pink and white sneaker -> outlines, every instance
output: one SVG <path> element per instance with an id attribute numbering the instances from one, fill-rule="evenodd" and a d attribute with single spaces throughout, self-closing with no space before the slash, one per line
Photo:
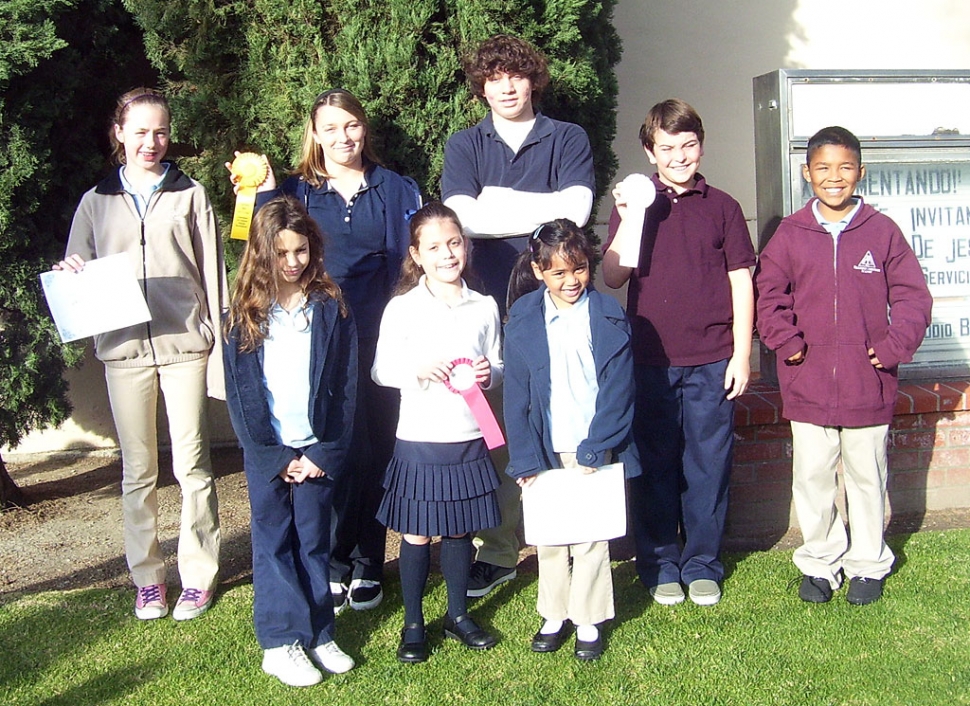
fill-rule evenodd
<path id="1" fill-rule="evenodd" d="M 135 614 L 138 619 L 145 620 L 149 620 L 163 618 L 168 614 L 169 610 L 166 598 L 166 584 L 154 584 L 142 587 L 138 587 L 135 608 Z"/>
<path id="2" fill-rule="evenodd" d="M 172 614 L 174 620 L 179 621 L 188 620 L 199 616 L 207 611 L 211 605 L 214 594 L 214 591 L 190 588 L 185 588 L 181 593 Z"/>

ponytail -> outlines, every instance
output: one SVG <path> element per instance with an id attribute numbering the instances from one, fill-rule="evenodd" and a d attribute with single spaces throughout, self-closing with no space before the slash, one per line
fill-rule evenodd
<path id="1" fill-rule="evenodd" d="M 559 254 L 564 260 L 576 264 L 586 261 L 592 271 L 596 261 L 597 252 L 581 228 L 569 219 L 558 219 L 539 226 L 532 234 L 528 246 L 518 257 L 511 273 L 506 308 L 511 309 L 512 304 L 518 299 L 527 294 L 538 289 L 540 281 L 536 277 L 531 265 L 535 264 L 541 272 L 549 269 L 554 255 Z"/>

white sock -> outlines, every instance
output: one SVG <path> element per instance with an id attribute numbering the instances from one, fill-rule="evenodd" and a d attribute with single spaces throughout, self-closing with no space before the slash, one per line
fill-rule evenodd
<path id="1" fill-rule="evenodd" d="M 598 628 L 594 625 L 578 625 L 576 633 L 576 638 L 581 641 L 586 642 L 591 642 L 597 640 L 599 636 Z"/>
<path id="2" fill-rule="evenodd" d="M 553 634 L 557 633 L 561 629 L 563 625 L 563 621 L 546 620 L 541 629 L 541 634 Z"/>

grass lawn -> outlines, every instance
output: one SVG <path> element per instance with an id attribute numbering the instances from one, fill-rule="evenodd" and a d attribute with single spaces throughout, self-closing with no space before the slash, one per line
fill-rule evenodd
<path id="1" fill-rule="evenodd" d="M 358 668 L 308 689 L 292 689 L 263 674 L 251 624 L 252 585 L 238 585 L 221 593 L 211 613 L 191 622 L 139 621 L 132 614 L 133 590 L 82 590 L 0 598 L 0 704 L 38 706 L 136 703 L 154 706 L 192 704 L 468 704 L 472 706 L 535 704 L 800 704 L 970 704 L 970 528 L 892 537 L 897 564 L 882 601 L 863 608 L 846 604 L 842 590 L 829 605 L 809 605 L 796 598 L 798 574 L 787 551 L 729 555 L 722 603 L 703 609 L 688 603 L 671 608 L 650 603 L 629 562 L 614 567 L 617 617 L 608 631 L 608 650 L 598 663 L 580 663 L 572 656 L 571 643 L 556 654 L 533 655 L 528 644 L 540 621 L 535 612 L 536 575 L 523 575 L 473 604 L 474 616 L 500 634 L 501 642 L 494 650 L 478 654 L 440 637 L 440 622 L 431 623 L 433 652 L 427 664 L 399 665 L 394 654 L 403 617 L 397 581 L 388 581 L 384 603 L 372 612 L 342 614 L 337 621 L 339 645 L 357 660 Z M 436 574 L 424 608 L 429 619 L 445 613 L 445 588 Z"/>

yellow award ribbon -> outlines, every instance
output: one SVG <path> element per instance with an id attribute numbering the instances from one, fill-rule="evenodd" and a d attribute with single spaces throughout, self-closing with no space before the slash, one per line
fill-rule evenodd
<path id="1" fill-rule="evenodd" d="M 245 152 L 237 155 L 230 167 L 233 182 L 237 188 L 237 194 L 230 234 L 231 238 L 236 239 L 247 240 L 252 220 L 255 204 L 257 187 L 263 183 L 268 175 L 268 170 L 266 162 L 260 155 L 250 152 Z"/>

